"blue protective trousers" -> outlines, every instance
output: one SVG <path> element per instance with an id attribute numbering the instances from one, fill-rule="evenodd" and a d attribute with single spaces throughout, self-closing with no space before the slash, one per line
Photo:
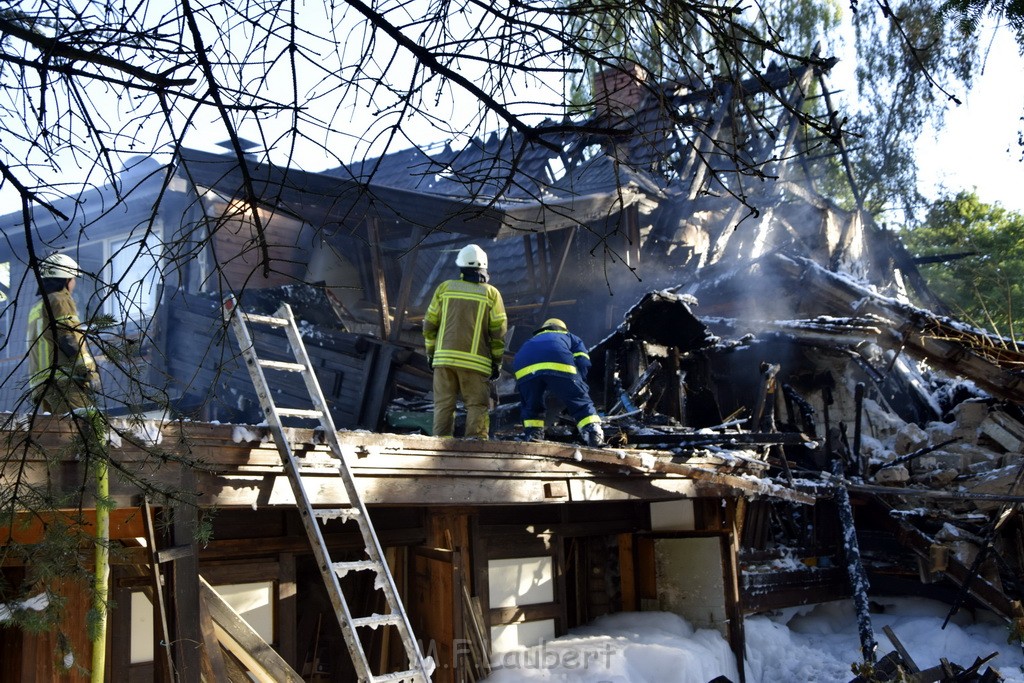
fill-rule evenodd
<path id="1" fill-rule="evenodd" d="M 521 415 L 525 428 L 539 427 L 543 429 L 545 412 L 544 398 L 546 393 L 550 393 L 562 401 L 579 428 L 591 423 L 599 421 L 593 402 L 590 398 L 586 384 L 580 379 L 579 375 L 535 373 L 519 379 L 517 385 L 521 400 Z"/>

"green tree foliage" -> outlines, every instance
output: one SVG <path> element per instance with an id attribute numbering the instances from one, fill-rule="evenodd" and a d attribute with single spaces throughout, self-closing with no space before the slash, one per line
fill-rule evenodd
<path id="1" fill-rule="evenodd" d="M 849 187 L 849 177 L 831 150 L 816 149 L 813 140 L 822 127 L 811 125 L 807 131 L 808 149 L 820 162 L 807 172 L 825 192 L 850 208 L 865 208 L 875 214 L 896 209 L 909 219 L 924 200 L 917 191 L 916 142 L 931 124 L 940 125 L 945 111 L 970 86 L 978 64 L 978 23 L 960 21 L 957 9 L 938 0 L 904 0 L 898 3 L 851 4 L 849 10 L 832 0 L 776 0 L 755 5 L 755 10 L 728 12 L 729 5 L 700 5 L 665 3 L 664 11 L 650 14 L 631 5 L 567 1 L 567 8 L 586 6 L 588 11 L 570 13 L 569 32 L 580 36 L 573 62 L 580 69 L 572 88 L 574 103 L 589 103 L 591 78 L 605 63 L 595 57 L 616 54 L 642 64 L 659 80 L 698 80 L 708 73 L 727 78 L 750 73 L 781 57 L 798 61 L 817 51 L 824 55 L 855 55 L 856 94 L 846 93 L 847 110 L 833 117 L 832 139 L 843 135 L 856 188 Z M 809 123 L 829 116 L 820 83 L 813 82 L 805 107 Z M 852 27 L 853 45 L 844 45 L 844 26 Z"/>
<path id="2" fill-rule="evenodd" d="M 853 135 L 853 164 L 865 207 L 876 214 L 888 208 L 902 209 L 908 219 L 922 202 L 917 187 L 915 144 L 930 123 L 940 124 L 947 107 L 957 101 L 955 94 L 969 88 L 978 65 L 977 28 L 948 20 L 935 0 L 907 0 L 897 5 L 881 2 L 878 8 L 864 7 L 854 14 L 857 56 L 858 109 L 846 127 Z"/>
<path id="3" fill-rule="evenodd" d="M 902 236 L 911 252 L 922 258 L 954 254 L 971 254 L 948 262 L 922 263 L 920 269 L 930 287 L 961 318 L 975 325 L 1014 339 L 1018 337 L 1024 323 L 1024 214 L 981 201 L 974 192 L 962 191 L 956 195 L 944 197 L 934 204 L 920 223 L 905 231 Z"/>
<path id="4" fill-rule="evenodd" d="M 1024 3 L 1020 0 L 948 0 L 940 6 L 944 14 L 954 18 L 960 23 L 961 29 L 965 34 L 975 31 L 983 19 L 991 17 L 1001 22 L 1005 22 L 1015 34 L 1020 50 L 1024 55 Z"/>
<path id="5" fill-rule="evenodd" d="M 566 33 L 576 36 L 572 60 L 577 72 L 570 85 L 575 103 L 590 102 L 590 86 L 594 74 L 613 60 L 630 60 L 642 65 L 654 80 L 705 81 L 708 77 L 742 79 L 762 70 L 772 61 L 800 62 L 822 47 L 822 37 L 837 28 L 842 14 L 841 5 L 833 0 L 781 0 L 748 8 L 729 3 L 713 2 L 694 4 L 659 0 L 641 4 L 565 0 L 567 11 Z"/>

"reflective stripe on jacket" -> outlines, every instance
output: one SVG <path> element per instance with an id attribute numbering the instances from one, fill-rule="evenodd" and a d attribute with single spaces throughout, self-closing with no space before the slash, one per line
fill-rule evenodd
<path id="1" fill-rule="evenodd" d="M 495 287 L 485 283 L 476 283 L 463 280 L 447 280 L 437 287 L 425 315 L 423 333 L 427 357 L 432 358 L 433 365 L 468 369 L 490 376 L 492 364 L 500 364 L 504 350 L 504 340 L 507 330 L 507 318 L 501 295 Z"/>
<path id="2" fill-rule="evenodd" d="M 535 373 L 580 375 L 585 380 L 591 364 L 585 345 L 579 337 L 568 332 L 557 330 L 545 330 L 528 339 L 516 354 L 513 363 L 515 378 L 520 379 Z"/>
<path id="3" fill-rule="evenodd" d="M 29 383 L 32 390 L 48 378 L 56 357 L 58 376 L 83 378 L 87 372 L 96 371 L 96 365 L 88 349 L 74 299 L 65 288 L 47 295 L 54 320 L 53 324 L 48 324 L 48 313 L 43 299 L 36 303 L 29 312 L 26 338 L 29 360 Z M 79 351 L 72 357 L 64 350 L 69 346 Z M 61 337 L 67 337 L 63 348 L 59 341 Z"/>

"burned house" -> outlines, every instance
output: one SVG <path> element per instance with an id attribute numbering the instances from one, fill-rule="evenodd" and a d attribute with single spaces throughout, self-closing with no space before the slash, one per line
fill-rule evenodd
<path id="1" fill-rule="evenodd" d="M 224 296 L 235 293 L 242 310 L 269 317 L 285 302 L 294 312 L 344 454 L 415 632 L 436 665 L 432 680 L 478 680 L 487 674 L 487 653 L 532 644 L 608 612 L 665 608 L 725 634 L 737 655 L 743 652 L 742 614 L 865 593 L 851 574 L 849 531 L 856 524 L 857 567 L 874 590 L 923 591 L 1020 619 L 1018 521 L 1015 517 L 1021 441 L 1016 352 L 1000 340 L 908 303 L 909 292 L 933 305 L 899 241 L 861 212 L 843 210 L 807 188 L 808 174 L 793 160 L 813 144 L 795 116 L 829 63 L 814 69 L 774 68 L 747 83 L 650 83 L 634 68 L 617 73 L 588 126 L 551 135 L 544 145 L 510 132 L 451 148 L 414 149 L 319 173 L 275 166 L 260 158 L 183 149 L 171 166 L 138 159 L 122 175 L 121 187 L 57 205 L 70 220 L 35 220 L 36 251 L 68 250 L 91 276 L 77 294 L 89 317 L 105 313 L 120 325 L 99 334 L 116 482 L 109 677 L 127 680 L 236 680 L 245 669 L 265 680 L 352 680 L 355 675 L 278 449 L 284 439 L 296 454 L 312 507 L 330 507 L 349 500 L 322 430 L 301 421 L 275 435 L 223 313 Z M 452 253 L 469 241 L 484 246 L 510 315 L 512 350 L 544 319 L 555 314 L 593 345 L 591 389 L 614 439 L 604 451 L 576 447 L 570 429 L 554 424 L 547 444 L 515 442 L 514 382 L 498 381 L 494 440 L 484 443 L 427 436 L 430 377 L 418 328 L 434 285 L 452 275 Z M 3 477 L 55 493 L 80 493 L 88 465 L 71 453 L 75 424 L 52 415 L 23 420 L 23 304 L 5 307 L 4 408 L 10 411 Z M 81 670 L 63 670 L 48 653 L 86 651 L 84 590 L 68 580 L 66 625 L 44 635 L 4 631 L 2 680 L 81 680 Z M 67 519 L 27 513 L 9 521 L 4 579 L 12 586 L 31 580 L 24 552 L 57 524 L 88 530 L 93 499 L 82 493 Z M 377 672 L 400 669 L 400 639 L 382 627 L 363 635 L 360 647 Z M 324 546 L 336 560 L 358 562 L 366 544 L 339 518 L 322 525 Z M 8 302 L 25 302 L 34 290 L 25 252 L 7 252 Z M 353 572 L 345 580 L 363 618 L 383 610 L 370 579 Z M 292 350 L 282 334 L 269 331 L 254 339 L 273 362 Z M 298 380 L 276 387 L 274 403 L 293 409 L 308 396 Z M 14 215 L 0 221 L 8 249 L 25 229 Z M 787 106 L 764 107 L 767 92 Z"/>

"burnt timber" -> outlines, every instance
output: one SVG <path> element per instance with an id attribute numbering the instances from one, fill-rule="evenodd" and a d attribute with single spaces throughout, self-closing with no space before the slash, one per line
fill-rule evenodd
<path id="1" fill-rule="evenodd" d="M 813 503 L 815 496 L 758 480 L 768 465 L 752 459 L 738 472 L 735 463 L 719 466 L 710 461 L 682 462 L 671 452 L 651 450 L 590 449 L 580 445 L 510 441 L 493 441 L 482 444 L 471 441 L 407 435 L 341 431 L 339 438 L 368 505 L 489 505 L 616 500 L 645 500 L 768 495 L 803 504 Z M 294 500 L 282 477 L 280 457 L 266 427 L 177 422 L 163 425 L 122 425 L 111 457 L 117 468 L 156 484 L 171 484 L 181 476 L 181 468 L 151 462 L 155 446 L 167 462 L 190 462 L 193 457 L 202 464 L 188 466 L 195 478 L 194 498 L 197 505 L 227 507 L 294 506 Z M 85 465 L 70 458 L 56 468 L 47 466 L 44 451 L 65 447 L 75 428 L 57 417 L 35 419 L 30 433 L 8 435 L 7 450 L 25 452 L 23 478 L 28 485 L 47 482 L 58 490 L 78 488 Z M 317 482 L 312 488 L 313 503 L 323 505 L 345 501 L 344 489 L 332 477 L 337 465 L 315 430 L 288 428 L 289 438 L 304 468 L 305 477 Z M 132 505 L 137 497 L 137 487 L 113 485 L 111 496 L 120 505 Z"/>
<path id="2" fill-rule="evenodd" d="M 621 73 L 636 100 L 625 111 L 597 111 L 591 124 L 627 131 L 613 138 L 584 131 L 538 144 L 514 132 L 472 140 L 462 148 L 413 149 L 314 174 L 253 159 L 184 148 L 165 178 L 151 159 L 125 170 L 123 186 L 136 188 L 124 214 L 94 215 L 103 198 L 72 207 L 94 238 L 123 240 L 150 226 L 154 197 L 162 196 L 160 226 L 188 257 L 163 283 L 160 304 L 124 331 L 139 343 L 135 360 L 155 394 L 137 402 L 171 411 L 168 423 L 121 424 L 113 462 L 128 479 L 114 482 L 120 532 L 112 679 L 170 681 L 174 668 L 191 676 L 240 666 L 235 660 L 274 649 L 282 659 L 245 665 L 312 678 L 320 672 L 345 681 L 345 663 L 325 656 L 337 642 L 315 622 L 322 607 L 310 585 L 308 544 L 300 537 L 275 449 L 266 441 L 249 385 L 215 312 L 222 290 L 234 290 L 248 307 L 264 299 L 305 305 L 311 345 L 338 423 L 344 431 L 353 469 L 417 614 L 416 633 L 438 646 L 447 679 L 483 670 L 491 638 L 540 625 L 552 636 L 610 611 L 660 607 L 659 551 L 679 542 L 703 553 L 701 573 L 722 576 L 719 626 L 742 653 L 742 614 L 850 596 L 832 487 L 821 477 L 838 466 L 847 482 L 858 542 L 873 591 L 966 592 L 971 608 L 983 605 L 1020 626 L 1021 524 L 1018 514 L 994 540 L 983 534 L 990 520 L 1022 494 L 1016 476 L 1024 451 L 1019 374 L 1024 358 L 1006 341 L 907 303 L 906 281 L 919 299 L 940 310 L 895 237 L 862 211 L 846 211 L 806 188 L 792 159 L 821 141 L 800 136 L 789 111 L 766 112 L 750 105 L 765 92 L 779 93 L 797 110 L 830 63 L 822 59 L 818 69 L 773 68 L 743 84 L 639 83 L 631 69 Z M 390 405 L 429 411 L 430 374 L 420 350 L 419 325 L 433 285 L 451 276 L 450 251 L 470 240 L 484 243 L 516 328 L 509 350 L 550 313 L 595 344 L 591 392 L 606 412 L 616 446 L 599 452 L 563 443 L 475 442 L 386 433 Z M 64 451 L 71 433 L 61 420 L 42 418 L 10 428 L 3 476 L 78 495 L 73 523 L 87 526 L 92 501 L 82 485 L 87 465 Z M 220 634 L 232 617 L 211 601 L 209 586 L 268 581 L 276 614 L 265 643 L 242 631 Z M 140 665 L 125 652 L 132 596 L 143 591 L 168 623 L 152 642 L 175 645 Z M 24 653 L 1 661 L 0 679 L 26 682 L 51 665 L 57 637 L 7 634 L 2 651 Z M 290 431 L 315 482 L 314 500 L 328 505 L 342 495 L 316 431 Z M 506 604 L 497 596 L 507 565 L 547 568 L 546 593 L 536 602 Z M 244 178 L 253 180 L 271 263 L 261 263 L 251 250 L 255 234 L 235 204 Z M 48 249 L 72 249 L 80 227 L 40 216 L 33 227 Z M 14 334 L 0 394 L 14 411 L 24 377 Z M 517 158 L 513 181 L 492 183 L 479 170 Z M 332 524 L 326 531 L 332 549 L 358 551 L 361 543 Z M 474 662 L 455 662 L 452 644 L 475 631 Z M 726 154 L 701 164 L 710 149 L 742 149 L 747 167 L 728 166 Z M 181 499 L 138 500 L 147 486 L 187 492 Z M 15 582 L 26 576 L 9 542 L 4 577 Z M 505 378 L 497 413 L 514 413 L 514 390 Z M 213 540 L 201 545 L 193 533 L 203 516 L 212 519 Z M 75 255 L 97 273 L 105 262 L 86 246 Z M 20 214 L 0 222 L 7 237 L 24 233 Z M 13 282 L 28 275 L 21 254 L 9 255 Z M 991 546 L 989 561 L 972 573 L 972 552 Z M 746 111 L 771 123 L 765 129 L 734 118 Z M 77 629 L 86 617 L 80 600 L 68 616 Z M 110 409 L 140 398 L 111 392 Z M 20 329 L 27 304 L 14 309 L 13 329 Z M 571 441 L 571 430 L 560 424 L 551 436 Z"/>
<path id="3" fill-rule="evenodd" d="M 419 632 L 436 639 L 439 658 L 455 667 L 450 641 L 468 627 L 461 618 L 444 626 L 433 623 L 428 615 L 447 604 L 462 610 L 462 586 L 473 585 L 471 601 L 481 602 L 483 628 L 540 619 L 573 624 L 612 609 L 638 609 L 641 599 L 653 599 L 649 586 L 654 561 L 649 506 L 661 501 L 691 500 L 695 511 L 694 538 L 718 538 L 729 548 L 737 501 L 768 496 L 804 505 L 814 502 L 814 494 L 788 489 L 761 478 L 768 466 L 754 457 L 729 460 L 699 455 L 684 459 L 668 451 L 583 448 L 573 445 L 503 441 L 485 442 L 344 430 L 338 434 L 363 498 L 378 521 L 384 545 L 447 583 L 439 599 L 435 588 L 406 587 Z M 117 583 L 122 593 L 144 584 L 157 566 L 179 580 L 170 582 L 169 616 L 179 638 L 188 634 L 189 621 L 209 609 L 217 622 L 217 638 L 193 654 L 176 647 L 172 667 L 179 672 L 219 666 L 217 657 L 257 670 L 285 672 L 275 680 L 293 680 L 305 656 L 291 636 L 275 644 L 281 659 L 274 659 L 264 643 L 243 629 L 233 636 L 223 629 L 236 621 L 207 587 L 192 593 L 182 572 L 195 571 L 202 581 L 272 580 L 283 591 L 308 562 L 308 546 L 288 519 L 295 505 L 276 450 L 263 427 L 192 422 L 146 423 L 113 420 L 111 467 L 132 482 L 113 482 L 110 496 L 117 506 L 114 540 L 125 545 L 114 553 Z M 8 416 L 5 450 L 19 454 L 21 484 L 71 492 L 79 490 L 89 465 L 67 448 L 76 428 L 67 418 Z M 559 588 L 544 605 L 509 608 L 488 603 L 489 566 L 526 554 L 552 557 L 560 572 L 553 577 Z M 214 516 L 215 539 L 201 545 L 187 533 L 156 541 L 152 551 L 134 545 L 141 519 L 151 514 L 139 502 L 140 481 L 155 489 L 167 485 L 184 491 L 189 504 L 171 499 L 153 501 L 170 530 L 192 524 L 208 509 Z M 303 464 L 308 491 L 317 505 L 334 505 L 346 499 L 332 457 L 315 430 L 289 428 L 286 432 Z M 624 572 L 622 593 L 612 604 L 587 594 L 583 580 L 607 562 L 608 543 L 621 545 L 616 554 Z M 333 552 L 355 552 L 361 541 L 328 523 L 324 535 Z M 308 635 L 292 606 L 280 615 L 282 630 Z M 115 657 L 112 671 L 133 672 L 160 680 L 160 668 L 140 670 Z M 33 532 L 18 524 L 7 533 L 31 541 Z M 31 675 L 8 661 L 4 666 L 11 678 Z M 591 548 L 584 557 L 566 558 L 569 548 Z M 17 573 L 20 563 L 9 555 L 4 570 Z M 329 668 L 344 678 L 344 662 L 332 661 Z M 728 609 L 738 615 L 741 609 L 735 599 Z M 53 462 L 52 452 L 65 452 L 60 462 Z M 564 591 L 584 591 L 574 598 Z"/>

